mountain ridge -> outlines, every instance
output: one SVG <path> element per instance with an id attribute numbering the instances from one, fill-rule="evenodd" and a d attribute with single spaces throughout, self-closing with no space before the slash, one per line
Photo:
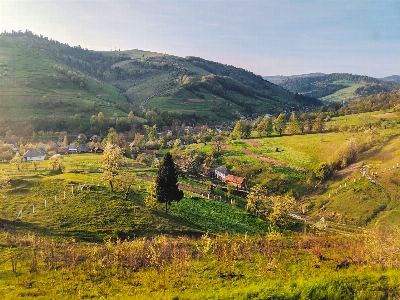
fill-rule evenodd
<path id="1" fill-rule="evenodd" d="M 389 92 L 400 89 L 400 84 L 393 81 L 386 81 L 371 77 L 362 75 L 357 75 L 346 73 L 334 73 L 318 76 L 308 76 L 289 78 L 277 84 L 293 92 L 324 100 L 333 101 L 346 101 L 355 99 L 361 97 L 365 97 L 383 92 Z"/>
<path id="2" fill-rule="evenodd" d="M 84 95 L 92 101 L 102 102 L 118 114 L 127 113 L 132 110 L 139 115 L 150 110 L 168 114 L 185 115 L 193 120 L 213 123 L 233 121 L 242 116 L 249 117 L 268 113 L 273 114 L 285 111 L 300 110 L 322 105 L 319 101 L 310 97 L 299 96 L 265 80 L 260 76 L 246 70 L 191 56 L 185 58 L 159 53 L 137 50 L 96 52 L 77 46 L 73 47 L 28 31 L 27 32 L 2 33 L 0 43 L 9 45 L 9 51 L 3 52 L 4 67 L 8 68 L 13 65 L 13 51 L 20 51 L 25 56 L 38 56 L 38 60 L 30 61 L 31 69 L 41 69 L 40 65 L 46 65 L 46 73 L 54 73 L 51 80 L 43 80 L 31 87 L 35 90 L 28 92 L 22 81 L 17 82 L 20 89 L 26 89 L 24 93 L 43 93 L 40 97 L 54 98 L 66 88 L 62 81 L 70 80 L 74 85 L 69 87 L 77 94 Z M 111 87 L 115 92 L 101 92 L 98 86 L 95 91 L 90 87 L 96 84 L 106 86 L 108 91 Z M 40 91 L 41 85 L 49 85 L 47 90 Z M 56 94 L 51 96 L 45 94 L 49 89 Z M 8 78 L 20 75 L 8 73 Z M 24 74 L 25 78 L 30 77 L 32 74 Z M 111 95 L 102 98 L 96 95 Z M 86 114 L 98 112 L 94 109 Z M 54 64 L 53 71 L 48 67 Z M 43 74 L 35 74 L 43 78 Z M 66 109 L 65 115 L 70 116 Z M 30 115 L 37 115 L 33 111 Z"/>

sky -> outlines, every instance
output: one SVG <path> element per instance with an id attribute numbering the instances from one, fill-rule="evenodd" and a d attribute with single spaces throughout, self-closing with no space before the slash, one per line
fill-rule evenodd
<path id="1" fill-rule="evenodd" d="M 195 56 L 242 68 L 263 76 L 280 75 L 295 75 L 315 72 L 332 73 L 349 73 L 380 78 L 391 75 L 400 75 L 400 0 L 128 0 L 10 0 L 0 0 L 0 32 L 8 32 L 28 29 L 33 32 L 73 46 L 79 45 L 90 50 L 137 49 L 165 53 L 182 57 Z"/>

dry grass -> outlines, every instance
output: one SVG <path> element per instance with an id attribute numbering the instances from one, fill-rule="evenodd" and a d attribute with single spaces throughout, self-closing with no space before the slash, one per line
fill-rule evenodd
<path id="1" fill-rule="evenodd" d="M 373 115 L 371 116 L 379 119 L 386 118 L 396 118 L 398 117 L 396 113 L 386 113 L 382 114 Z"/>

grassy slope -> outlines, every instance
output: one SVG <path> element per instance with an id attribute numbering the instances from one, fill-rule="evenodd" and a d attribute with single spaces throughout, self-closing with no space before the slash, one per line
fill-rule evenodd
<path id="1" fill-rule="evenodd" d="M 171 206 L 169 216 L 162 211 L 152 211 L 144 206 L 144 200 L 148 181 L 137 180 L 134 186 L 135 191 L 128 200 L 124 200 L 122 192 L 110 193 L 101 180 L 101 174 L 97 172 L 100 162 L 100 155 L 85 154 L 65 156 L 63 161 L 67 168 L 63 174 L 57 175 L 41 168 L 47 167 L 47 162 L 41 162 L 36 172 L 30 164 L 23 164 L 24 170 L 22 174 L 9 165 L 2 165 L 2 169 L 12 177 L 12 188 L 2 203 L 3 210 L 9 220 L 14 219 L 20 210 L 23 209 L 23 216 L 18 222 L 18 226 L 40 235 L 59 237 L 63 236 L 81 240 L 93 240 L 97 241 L 112 236 L 129 237 L 162 234 L 182 235 L 180 234 L 197 235 L 208 231 L 214 233 L 237 233 L 262 234 L 268 230 L 268 223 L 250 216 L 241 209 L 225 203 L 208 200 L 189 193 L 183 200 Z M 93 186 L 93 191 L 78 192 L 78 186 L 86 183 Z M 141 173 L 151 174 L 151 170 L 140 169 Z M 133 175 L 136 171 L 132 169 L 126 170 Z M 64 190 L 67 196 L 64 200 Z M 71 194 L 74 186 L 74 195 Z M 34 213 L 32 208 L 33 204 L 35 208 Z M 82 174 L 80 170 L 86 170 Z"/>
<path id="2" fill-rule="evenodd" d="M 61 65 L 63 64 L 50 59 L 45 53 L 28 47 L 16 40 L 6 36 L 0 36 L 1 73 L 0 82 L 0 118 L 21 121 L 27 121 L 31 117 L 71 117 L 77 114 L 85 123 L 89 122 L 90 116 L 101 111 L 107 116 L 112 116 L 115 111 L 118 115 L 123 113 L 114 108 L 112 103 L 125 102 L 124 98 L 111 87 L 100 83 L 87 77 L 87 88 L 84 89 L 53 68 L 55 64 Z M 98 94 L 108 94 L 105 98 L 97 97 Z"/>
<path id="3" fill-rule="evenodd" d="M 346 81 L 340 81 L 337 83 L 342 84 L 349 86 L 340 90 L 330 95 L 321 98 L 321 100 L 326 101 L 334 102 L 349 101 L 355 99 L 356 97 L 354 94 L 355 90 L 359 87 L 363 86 L 362 84 Z"/>
<path id="4" fill-rule="evenodd" d="M 241 115 L 275 113 L 287 109 L 298 108 L 304 104 L 293 101 L 293 94 L 264 80 L 259 76 L 238 68 L 200 59 L 181 58 L 170 55 L 139 50 L 119 51 L 106 51 L 100 54 L 77 47 L 72 47 L 32 35 L 22 34 L 0 36 L 0 64 L 4 71 L 0 70 L 0 88 L 2 92 L 0 103 L 3 112 L 10 110 L 10 114 L 0 113 L 0 117 L 22 121 L 31 116 L 49 116 L 53 118 L 78 115 L 74 121 L 78 124 L 87 123 L 90 116 L 102 111 L 107 116 L 111 116 L 115 112 L 120 116 L 121 110 L 135 109 L 139 110 L 156 109 L 190 114 L 195 113 L 208 122 L 218 123 L 235 120 Z M 62 66 L 68 65 L 73 70 L 81 70 L 90 74 L 86 76 L 87 86 L 83 88 L 77 83 L 72 82 L 67 76 L 53 69 L 54 64 Z M 210 75 L 214 71 L 218 76 L 206 80 L 208 84 L 201 84 L 202 77 Z M 189 79 L 194 85 L 186 89 Z M 191 100 L 204 98 L 202 103 Z M 122 95 L 129 99 L 129 104 Z"/>
<path id="5" fill-rule="evenodd" d="M 369 173 L 378 172 L 377 180 L 380 184 L 376 185 L 361 177 L 360 169 L 356 168 L 344 175 L 338 175 L 318 187 L 315 191 L 311 191 L 311 199 L 302 204 L 309 208 L 311 214 L 319 218 L 323 216 L 336 222 L 345 222 L 352 225 L 362 225 L 389 224 L 399 226 L 400 196 L 398 188 L 400 184 L 398 179 L 400 167 L 399 153 L 400 141 L 398 137 L 400 131 L 399 124 L 394 128 L 379 128 L 375 138 L 381 138 L 379 144 L 361 154 L 359 160 L 370 167 Z M 245 149 L 257 154 L 284 162 L 289 165 L 281 167 L 277 171 L 288 176 L 293 180 L 298 179 L 305 181 L 304 174 L 295 169 L 300 167 L 310 171 L 320 162 L 329 160 L 338 148 L 353 137 L 363 143 L 367 142 L 370 135 L 368 131 L 356 132 L 347 131 L 302 135 L 287 135 L 238 141 L 234 141 L 232 145 L 235 151 L 228 154 L 247 163 L 253 164 L 260 160 L 245 154 L 240 150 Z M 326 126 L 361 126 L 379 121 L 374 116 L 384 112 L 372 112 L 335 118 L 330 121 Z M 399 122 L 400 117 L 387 119 Z M 279 148 L 280 152 L 275 152 L 274 148 Z"/>

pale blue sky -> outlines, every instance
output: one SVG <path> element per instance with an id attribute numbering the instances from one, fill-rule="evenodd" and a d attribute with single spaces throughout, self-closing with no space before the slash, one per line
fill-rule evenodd
<path id="1" fill-rule="evenodd" d="M 196 56 L 244 68 L 260 75 L 289 75 L 316 72 L 332 73 L 343 72 L 380 77 L 396 74 L 400 75 L 400 0 L 229 0 L 132 0 L 128 1 L 120 0 L 61 0 L 0 0 L 0 31 L 23 30 L 28 29 L 34 32 L 73 46 L 80 45 L 91 50 L 130 49 L 148 50 L 180 56 Z"/>

